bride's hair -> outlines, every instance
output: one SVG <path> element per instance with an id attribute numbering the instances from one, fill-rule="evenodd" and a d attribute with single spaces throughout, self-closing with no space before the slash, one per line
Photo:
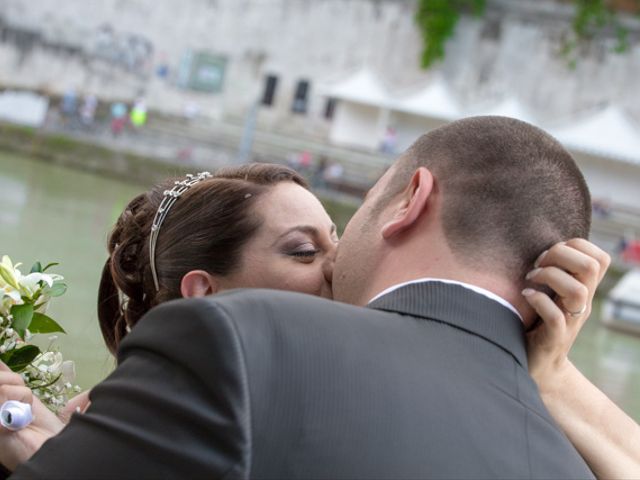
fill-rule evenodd
<path id="1" fill-rule="evenodd" d="M 288 167 L 269 164 L 252 164 L 243 166 L 224 168 L 184 192 L 172 207 L 163 223 L 156 242 L 155 261 L 160 289 L 155 288 L 150 265 L 149 244 L 153 220 L 167 190 L 173 188 L 175 179 L 168 180 L 137 196 L 125 207 L 109 236 L 108 243 L 109 256 L 103 268 L 98 295 L 98 317 L 103 337 L 110 351 L 114 354 L 121 340 L 146 312 L 159 303 L 181 297 L 180 286 L 182 277 L 191 270 L 204 270 L 212 274 L 223 276 L 233 272 L 238 265 L 243 247 L 264 221 L 252 211 L 255 201 L 271 187 L 281 182 L 293 182 L 308 189 L 305 179 Z"/>

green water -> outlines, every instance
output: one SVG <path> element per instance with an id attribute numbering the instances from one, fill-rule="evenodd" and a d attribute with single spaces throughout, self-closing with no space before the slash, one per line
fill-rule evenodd
<path id="1" fill-rule="evenodd" d="M 100 272 L 106 258 L 106 237 L 118 214 L 130 198 L 142 188 L 66 168 L 58 167 L 24 157 L 0 153 L 0 254 L 8 254 L 14 262 L 23 262 L 27 270 L 36 261 L 61 263 L 52 271 L 64 275 L 69 288 L 64 297 L 53 299 L 48 314 L 63 325 L 68 334 L 59 336 L 57 341 L 66 357 L 76 362 L 77 380 L 82 387 L 90 387 L 104 377 L 113 367 L 114 363 L 104 346 L 97 322 L 96 301 Z"/>
<path id="2" fill-rule="evenodd" d="M 15 260 L 31 265 L 35 260 L 60 262 L 59 272 L 65 275 L 69 288 L 65 296 L 53 302 L 49 314 L 63 324 L 69 333 L 58 340 L 66 357 L 76 361 L 79 383 L 84 387 L 90 387 L 104 377 L 114 365 L 103 344 L 97 323 L 96 298 L 100 271 L 106 256 L 106 236 L 117 216 L 129 199 L 141 191 L 142 187 L 48 164 L 24 157 L 0 153 L 0 254 L 8 254 Z M 640 421 L 640 338 L 614 332 L 603 327 L 598 320 L 596 312 L 584 328 L 572 352 L 573 361 L 587 376 L 636 419 Z"/>

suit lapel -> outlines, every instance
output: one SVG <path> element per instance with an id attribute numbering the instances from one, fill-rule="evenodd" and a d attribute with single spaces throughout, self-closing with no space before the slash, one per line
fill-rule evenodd
<path id="1" fill-rule="evenodd" d="M 385 295 L 370 303 L 368 307 L 442 322 L 484 338 L 510 353 L 523 367 L 527 369 L 524 328 L 518 316 L 500 303 L 464 287 L 435 281 L 431 281 L 407 285 Z"/>

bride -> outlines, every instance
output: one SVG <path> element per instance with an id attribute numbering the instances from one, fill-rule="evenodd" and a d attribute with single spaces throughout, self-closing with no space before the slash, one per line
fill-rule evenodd
<path id="1" fill-rule="evenodd" d="M 317 198 L 308 191 L 306 181 L 294 171 L 282 166 L 263 164 L 222 169 L 213 175 L 205 172 L 178 182 L 166 182 L 134 198 L 120 215 L 108 241 L 108 256 L 101 278 L 98 297 L 98 316 L 103 337 L 110 351 L 115 353 L 122 339 L 151 308 L 171 299 L 209 295 L 228 289 L 257 287 L 289 290 L 332 298 L 331 277 L 338 240 L 336 228 Z M 540 315 L 543 322 L 528 335 L 529 367 L 550 412 L 599 478 L 637 474 L 640 463 L 640 447 L 632 451 L 624 440 L 623 432 L 640 437 L 635 424 L 572 367 L 566 354 L 591 308 L 578 315 L 566 315 L 560 304 L 541 291 L 526 291 L 525 298 Z M 588 241 L 576 239 L 553 247 L 540 262 L 533 281 L 558 292 L 581 292 L 587 286 L 589 303 L 609 263 L 608 256 Z M 0 364 L 0 401 L 19 400 L 34 404 L 35 420 L 28 428 L 17 432 L 0 431 L 0 462 L 11 468 L 29 458 L 45 441 L 63 428 L 64 422 L 43 407 L 23 384 L 21 378 Z M 69 411 L 87 408 L 88 396 L 83 394 L 70 401 Z M 613 424 L 622 428 L 616 433 Z"/>

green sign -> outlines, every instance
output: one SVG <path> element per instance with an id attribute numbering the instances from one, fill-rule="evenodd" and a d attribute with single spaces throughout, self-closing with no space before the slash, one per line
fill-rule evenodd
<path id="1" fill-rule="evenodd" d="M 181 87 L 204 92 L 216 93 L 222 90 L 227 59 L 226 57 L 203 51 L 195 52 L 190 51 L 185 54 L 180 70 L 179 78 L 178 82 Z"/>

